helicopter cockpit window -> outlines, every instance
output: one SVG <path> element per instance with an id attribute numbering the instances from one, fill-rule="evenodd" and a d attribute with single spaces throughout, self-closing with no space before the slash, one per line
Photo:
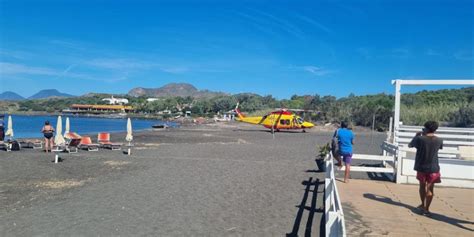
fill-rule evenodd
<path id="1" fill-rule="evenodd" d="M 297 123 L 299 124 L 303 124 L 303 122 L 304 122 L 302 118 L 297 118 Z"/>

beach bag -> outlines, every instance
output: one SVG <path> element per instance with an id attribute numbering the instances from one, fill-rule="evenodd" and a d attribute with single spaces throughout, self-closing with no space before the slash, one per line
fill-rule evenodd
<path id="1" fill-rule="evenodd" d="M 333 155 L 333 157 L 335 157 L 339 155 L 338 142 L 338 133 L 339 129 L 337 129 L 332 139 L 331 144 L 331 151 Z"/>
<path id="2" fill-rule="evenodd" d="M 20 143 L 19 145 L 18 141 L 12 141 L 11 144 L 11 151 L 19 151 L 20 149 Z"/>

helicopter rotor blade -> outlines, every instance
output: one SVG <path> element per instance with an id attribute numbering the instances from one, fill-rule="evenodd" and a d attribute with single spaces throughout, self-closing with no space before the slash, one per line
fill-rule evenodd
<path id="1" fill-rule="evenodd" d="M 278 123 L 280 120 L 282 116 L 284 111 L 282 110 L 281 110 L 277 120 L 275 120 L 273 126 L 271 126 L 275 128 Z"/>
<path id="2" fill-rule="evenodd" d="M 260 121 L 259 120 L 258 124 L 262 124 L 266 119 L 268 117 L 268 113 L 267 115 L 264 115 Z"/>

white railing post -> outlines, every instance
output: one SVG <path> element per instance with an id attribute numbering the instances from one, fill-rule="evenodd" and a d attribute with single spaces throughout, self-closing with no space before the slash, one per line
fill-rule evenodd
<path id="1" fill-rule="evenodd" d="M 332 153 L 326 157 L 325 166 L 326 166 L 325 181 L 325 193 L 324 197 L 325 207 L 325 229 L 327 237 L 345 237 L 346 235 L 345 223 L 343 211 L 339 194 L 338 193 L 334 172 L 334 167 Z"/>
<path id="2" fill-rule="evenodd" d="M 400 125 L 400 116 L 401 98 L 401 80 L 395 80 L 391 82 L 393 83 L 391 84 L 395 84 L 395 95 L 394 122 L 394 130 L 395 134 L 398 130 Z M 394 144 L 398 144 L 396 140 L 394 140 Z"/>

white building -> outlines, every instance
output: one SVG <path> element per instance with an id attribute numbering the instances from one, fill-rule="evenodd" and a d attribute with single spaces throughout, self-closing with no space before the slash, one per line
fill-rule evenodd
<path id="1" fill-rule="evenodd" d="M 151 102 L 159 100 L 158 98 L 149 98 L 145 101 L 150 102 Z"/>
<path id="2" fill-rule="evenodd" d="M 110 102 L 108 103 L 112 105 L 121 104 L 127 104 L 129 103 L 128 99 L 122 98 L 114 98 L 113 96 L 110 98 L 105 98 L 101 100 L 103 101 L 107 101 Z"/>

